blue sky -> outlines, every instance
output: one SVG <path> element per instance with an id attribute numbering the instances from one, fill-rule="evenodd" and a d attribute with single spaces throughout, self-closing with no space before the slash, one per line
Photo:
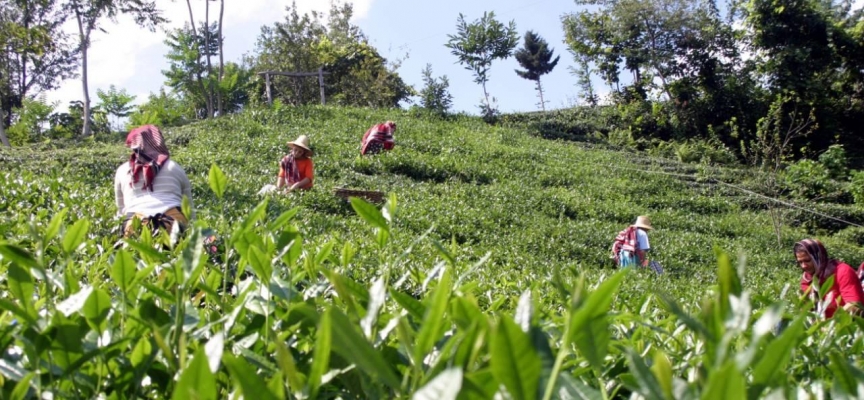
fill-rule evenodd
<path id="1" fill-rule="evenodd" d="M 548 107 L 559 108 L 572 105 L 576 100 L 576 81 L 568 67 L 574 64 L 572 56 L 567 50 L 560 18 L 564 14 L 578 9 L 573 0 L 443 0 L 438 2 L 387 0 L 374 0 L 366 17 L 356 22 L 369 37 L 372 44 L 391 59 L 407 56 L 400 69 L 400 76 L 418 89 L 422 87 L 421 71 L 427 63 L 431 64 L 435 76 L 445 75 L 449 78 L 451 93 L 454 97 L 454 109 L 475 113 L 483 95 L 481 86 L 473 82 L 473 73 L 463 67 L 444 45 L 448 40 L 448 34 L 455 34 L 457 17 L 461 11 L 469 22 L 480 18 L 484 11 L 494 11 L 498 20 L 504 23 L 511 20 L 515 21 L 521 44 L 524 32 L 531 29 L 544 38 L 561 58 L 556 68 L 549 74 L 541 78 Z M 497 98 L 501 111 L 529 111 L 538 109 L 539 100 L 533 82 L 518 77 L 513 70 L 520 68 L 514 56 L 506 60 L 497 60 L 493 63 L 487 88 L 490 94 Z"/>
<path id="2" fill-rule="evenodd" d="M 561 15 L 578 10 L 573 0 L 440 0 L 436 2 L 395 0 L 358 0 L 353 2 L 355 11 L 354 23 L 359 26 L 382 55 L 391 60 L 404 59 L 398 71 L 404 80 L 419 90 L 422 86 L 421 70 L 430 62 L 435 76 L 447 75 L 456 110 L 475 113 L 483 95 L 481 87 L 473 81 L 473 74 L 456 63 L 456 59 L 444 45 L 448 39 L 447 35 L 455 33 L 456 20 L 460 12 L 470 21 L 481 17 L 484 11 L 494 11 L 501 22 L 515 20 L 520 39 L 526 30 L 533 30 L 546 39 L 561 59 L 555 70 L 542 78 L 548 108 L 559 108 L 573 105 L 576 101 L 575 77 L 570 74 L 568 67 L 575 63 L 563 42 Z M 144 102 L 150 92 L 158 92 L 164 81 L 161 71 L 167 68 L 164 30 L 150 32 L 136 26 L 128 18 L 122 17 L 115 23 L 108 22 L 103 26 L 107 32 L 95 32 L 90 53 L 90 83 L 91 101 L 96 101 L 96 89 L 106 89 L 112 84 L 137 96 L 137 102 Z M 290 1 L 268 0 L 227 0 L 225 16 L 225 44 L 226 60 L 239 61 L 243 54 L 252 53 L 261 27 L 284 19 Z M 499 108 L 504 112 L 537 110 L 538 100 L 533 82 L 518 77 L 513 70 L 520 67 L 514 58 L 493 63 L 487 89 L 498 101 Z M 60 89 L 47 94 L 47 100 L 59 102 L 59 108 L 64 109 L 69 101 L 82 99 L 82 83 L 78 79 L 64 82 Z M 160 1 L 160 6 L 171 22 L 167 27 L 179 27 L 189 19 L 185 1 Z M 329 9 L 329 2 L 324 0 L 297 0 L 301 12 Z M 204 0 L 193 0 L 193 10 L 196 20 L 203 20 Z M 211 20 L 216 17 L 215 2 L 211 2 Z"/>

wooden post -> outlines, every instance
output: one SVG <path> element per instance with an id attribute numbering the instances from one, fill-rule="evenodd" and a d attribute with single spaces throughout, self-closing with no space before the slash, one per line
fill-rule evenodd
<path id="1" fill-rule="evenodd" d="M 321 103 L 323 105 L 325 105 L 325 93 L 323 75 L 323 67 L 319 66 L 318 71 L 318 78 L 320 91 Z"/>
<path id="2" fill-rule="evenodd" d="M 265 72 L 266 90 L 267 100 L 268 106 L 272 106 L 271 84 L 270 79 L 270 74 Z"/>

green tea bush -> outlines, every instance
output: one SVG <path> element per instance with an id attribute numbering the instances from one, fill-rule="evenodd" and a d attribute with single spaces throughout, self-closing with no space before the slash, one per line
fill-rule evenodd
<path id="1" fill-rule="evenodd" d="M 757 172 L 648 158 L 643 155 L 539 138 L 526 129 L 486 125 L 478 117 L 429 118 L 406 111 L 316 107 L 260 109 L 171 129 L 166 135 L 187 138 L 170 151 L 192 180 L 196 216 L 187 235 L 174 245 L 166 235 L 116 243 L 119 223 L 113 200 L 113 173 L 129 156 L 122 144 L 84 141 L 57 148 L 46 145 L 0 150 L 0 394 L 4 398 L 371 398 L 705 398 L 721 393 L 727 398 L 855 395 L 861 383 L 864 341 L 857 320 L 842 312 L 827 322 L 810 312 L 810 302 L 799 299 L 792 243 L 808 235 L 803 213 L 783 228 L 779 246 L 768 212 L 742 203 L 746 195 L 700 178 L 708 176 L 745 186 L 760 179 Z M 263 184 L 274 182 L 285 142 L 309 133 L 315 153 L 315 187 L 307 192 L 262 197 L 255 194 Z M 613 237 L 642 213 L 653 218 L 650 258 L 664 264 L 663 276 L 640 268 L 617 273 L 608 257 Z M 359 139 L 370 124 L 391 118 L 399 124 L 395 150 L 370 157 L 359 156 Z M 851 262 L 864 259 L 855 231 L 847 230 L 822 236 L 832 255 Z M 389 196 L 384 205 L 342 200 L 331 193 L 337 186 L 382 191 Z M 214 256 L 203 250 L 202 229 L 217 231 L 224 248 Z M 855 207 L 818 210 L 856 220 Z"/>

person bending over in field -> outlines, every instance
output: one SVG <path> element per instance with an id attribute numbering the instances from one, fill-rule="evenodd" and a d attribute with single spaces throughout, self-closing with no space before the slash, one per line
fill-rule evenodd
<path id="1" fill-rule="evenodd" d="M 803 273 L 800 284 L 802 292 L 810 297 L 816 304 L 816 311 L 820 314 L 824 313 L 826 318 L 831 318 L 840 306 L 853 315 L 864 316 L 864 290 L 856 272 L 847 264 L 841 261 L 829 258 L 824 245 L 816 239 L 804 239 L 794 245 L 793 250 L 796 260 Z M 832 287 L 821 287 L 833 275 L 834 281 Z M 813 284 L 814 279 L 818 279 L 820 289 L 816 288 Z"/>
<path id="2" fill-rule="evenodd" d="M 280 162 L 280 169 L 277 180 L 276 189 L 280 189 L 284 187 L 287 193 L 298 189 L 305 190 L 313 188 L 314 175 L 312 158 L 313 152 L 310 147 L 309 138 L 305 135 L 301 135 L 295 141 L 287 143 L 291 150 Z"/>
<path id="3" fill-rule="evenodd" d="M 647 231 L 652 230 L 650 219 L 646 216 L 639 216 L 634 224 L 620 232 L 613 243 L 612 252 L 611 256 L 619 267 L 624 268 L 638 265 L 642 267 L 647 267 L 649 262 L 647 252 L 651 249 L 648 237 Z"/>
<path id="4" fill-rule="evenodd" d="M 192 204 L 191 184 L 183 168 L 172 160 L 160 131 L 155 125 L 144 125 L 129 132 L 125 143 L 132 151 L 129 161 L 120 165 L 116 172 L 114 181 L 115 199 L 119 214 L 125 216 L 122 228 L 124 237 L 134 236 L 133 219 L 140 219 L 143 224 L 147 224 L 154 234 L 161 228 L 170 232 L 183 231 L 188 223 L 188 218 L 181 212 L 182 198 L 187 197 L 191 208 Z"/>
<path id="5" fill-rule="evenodd" d="M 361 142 L 361 155 L 374 154 L 381 152 L 383 150 L 391 150 L 395 144 L 395 137 L 396 123 L 392 121 L 386 121 L 385 123 L 374 125 L 365 132 Z"/>

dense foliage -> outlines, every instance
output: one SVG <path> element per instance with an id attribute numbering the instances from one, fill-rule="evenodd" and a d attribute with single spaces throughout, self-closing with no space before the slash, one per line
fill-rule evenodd
<path id="1" fill-rule="evenodd" d="M 313 12 L 300 15 L 295 4 L 287 7 L 284 21 L 262 27 L 256 48 L 250 60 L 251 68 L 257 72 L 272 71 L 297 73 L 318 71 L 319 67 L 327 71 L 325 92 L 328 104 L 382 108 L 397 107 L 415 93 L 396 72 L 400 63 L 387 60 L 372 46 L 360 28 L 350 22 L 353 12 L 352 4 L 332 3 L 326 22 L 324 13 Z M 299 105 L 320 103 L 319 84 L 314 78 L 281 77 L 272 82 L 271 90 L 274 97 L 287 104 Z M 254 92 L 257 96 L 263 96 L 265 89 L 263 80 L 257 80 Z M 260 97 L 252 98 L 261 101 Z"/>
<path id="2" fill-rule="evenodd" d="M 112 179 L 115 167 L 127 159 L 127 150 L 119 143 L 52 143 L 0 153 L 0 327 L 0 390 L 5 398 L 228 398 L 439 398 L 594 398 L 617 397 L 730 399 L 861 394 L 863 323 L 841 312 L 832 321 L 820 321 L 797 296 L 797 275 L 790 249 L 795 240 L 810 235 L 790 214 L 777 238 L 763 198 L 711 182 L 721 181 L 752 189 L 762 176 L 746 169 L 696 166 L 568 141 L 547 141 L 521 129 L 491 127 L 476 118 L 428 119 L 398 111 L 278 106 L 271 110 L 255 109 L 166 131 L 173 157 L 191 176 L 197 215 L 189 235 L 173 246 L 167 235 L 130 242 L 114 250 L 119 219 L 114 213 Z M 315 153 L 316 181 L 313 191 L 265 198 L 254 195 L 263 184 L 272 182 L 286 140 L 309 133 Z M 653 217 L 652 258 L 665 265 L 664 276 L 643 270 L 615 273 L 606 254 L 613 236 L 641 213 Z M 371 123 L 388 119 L 400 123 L 395 150 L 372 157 L 359 157 L 359 138 Z M 862 248 L 848 240 L 862 232 L 836 228 L 818 231 L 832 255 L 855 263 L 864 260 Z M 391 198 L 382 206 L 336 198 L 333 187 L 386 191 Z M 204 250 L 202 228 L 214 229 L 219 237 L 215 256 Z M 716 248 L 740 255 L 739 267 Z M 831 170 L 833 154 L 820 162 Z"/>
<path id="3" fill-rule="evenodd" d="M 580 65 L 577 70 L 587 103 L 596 104 L 594 89 L 585 78 L 592 75 L 601 77 L 611 89 L 610 102 L 620 107 L 620 116 L 630 121 L 622 129 L 638 138 L 656 138 L 666 140 L 715 139 L 734 149 L 742 159 L 749 158 L 748 150 L 778 132 L 792 131 L 804 125 L 813 126 L 790 139 L 783 150 L 796 157 L 816 155 L 832 144 L 862 145 L 855 121 L 864 118 L 861 96 L 864 87 L 862 25 L 864 10 L 852 10 L 852 2 L 814 0 L 792 1 L 777 0 L 731 1 L 721 7 L 713 0 L 577 0 L 578 5 L 592 6 L 565 16 L 563 20 L 567 43 Z M 773 110 L 780 110 L 779 118 L 774 116 Z"/>

